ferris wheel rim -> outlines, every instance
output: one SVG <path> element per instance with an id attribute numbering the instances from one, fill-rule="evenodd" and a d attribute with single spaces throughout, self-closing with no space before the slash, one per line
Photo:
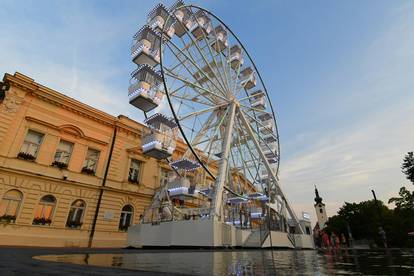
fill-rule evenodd
<path id="1" fill-rule="evenodd" d="M 259 71 L 255 63 L 249 53 L 246 49 L 244 45 L 235 33 L 217 16 L 208 10 L 199 6 L 190 4 L 192 5 L 184 5 L 176 8 L 169 13 L 167 18 L 165 22 L 167 22 L 173 18 L 174 18 L 173 13 L 175 11 L 182 8 L 194 8 L 202 11 L 213 17 L 221 24 L 225 27 L 236 40 L 239 46 L 243 49 L 243 53 L 247 56 L 257 75 L 261 83 L 270 107 L 271 114 L 274 124 L 275 128 L 274 133 L 276 134 L 277 142 L 277 164 L 275 172 L 274 171 L 276 178 L 278 174 L 280 166 L 280 139 L 274 108 L 265 84 Z M 163 62 L 164 50 L 164 45 L 163 41 L 166 36 L 165 32 L 166 25 L 165 23 L 160 34 L 161 35 L 160 44 L 160 72 L 162 76 L 162 81 L 164 88 L 169 107 L 179 130 L 182 136 L 190 151 L 204 170 L 216 181 L 216 177 L 205 164 L 197 153 L 192 144 L 187 137 L 184 130 L 179 118 L 174 107 L 171 99 L 169 90 L 166 81 Z M 247 90 L 244 89 L 247 95 L 248 95 Z"/>

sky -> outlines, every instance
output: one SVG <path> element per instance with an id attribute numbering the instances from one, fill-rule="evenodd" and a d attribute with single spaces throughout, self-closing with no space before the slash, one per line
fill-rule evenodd
<path id="1" fill-rule="evenodd" d="M 391 196 L 395 196 L 401 186 L 412 187 L 401 172 L 401 163 L 405 153 L 414 150 L 414 1 L 367 0 L 324 1 L 226 0 L 192 1 L 192 3 L 209 9 L 224 21 L 239 37 L 251 55 L 264 81 L 276 112 L 281 144 L 280 182 L 283 189 L 299 216 L 303 210 L 315 217 L 313 206 L 315 184 L 326 204 L 328 215 L 334 215 L 343 202 L 357 202 L 372 198 L 371 189 L 375 190 L 378 198 L 386 202 Z M 128 104 L 127 92 L 130 72 L 136 68 L 130 60 L 130 48 L 133 34 L 145 23 L 147 12 L 159 2 L 147 0 L 122 1 L 88 0 L 35 1 L 0 0 L 0 74 L 18 71 L 31 77 L 37 82 L 113 115 L 123 114 L 133 119 L 142 120 L 142 113 Z M 173 1 L 160 1 L 169 6 Z"/>

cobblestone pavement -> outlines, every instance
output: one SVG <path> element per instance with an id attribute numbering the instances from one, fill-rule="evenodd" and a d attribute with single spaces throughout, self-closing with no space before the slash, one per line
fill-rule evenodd
<path id="1" fill-rule="evenodd" d="M 121 275 L 167 275 L 164 273 L 160 273 L 132 270 L 112 268 L 105 268 L 92 266 L 69 264 L 36 260 L 32 258 L 33 256 L 44 255 L 51 255 L 87 253 L 146 253 L 151 252 L 150 250 L 128 249 L 98 249 L 52 248 L 26 248 L 4 247 L 0 247 L 0 275 L 22 275 L 26 276 L 41 275 Z M 157 252 L 161 252 L 159 249 Z"/>

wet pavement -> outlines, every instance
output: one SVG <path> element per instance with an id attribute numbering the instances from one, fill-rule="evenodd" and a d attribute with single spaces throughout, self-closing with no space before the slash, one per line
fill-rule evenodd
<path id="1" fill-rule="evenodd" d="M 320 251 L 308 250 L 302 251 L 294 250 L 169 250 L 111 249 L 106 250 L 98 249 L 51 249 L 17 248 L 0 248 L 0 275 L 112 275 L 116 274 L 123 275 L 414 275 L 414 250 L 404 250 L 396 249 L 387 251 L 381 250 L 356 250 Z"/>

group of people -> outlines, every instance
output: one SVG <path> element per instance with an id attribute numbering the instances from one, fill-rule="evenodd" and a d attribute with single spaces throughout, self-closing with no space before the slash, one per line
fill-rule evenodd
<path id="1" fill-rule="evenodd" d="M 326 249 L 336 249 L 345 248 L 349 247 L 348 239 L 346 237 L 344 233 L 338 234 L 337 235 L 334 231 L 330 234 L 323 230 L 315 230 L 314 233 L 314 239 L 316 247 Z"/>

